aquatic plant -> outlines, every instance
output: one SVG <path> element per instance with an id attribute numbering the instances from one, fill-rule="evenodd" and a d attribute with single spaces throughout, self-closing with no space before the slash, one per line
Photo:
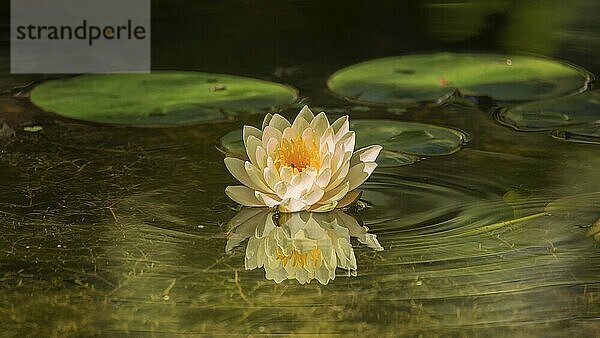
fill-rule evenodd
<path id="1" fill-rule="evenodd" d="M 228 186 L 225 191 L 230 198 L 244 206 L 255 207 L 277 207 L 280 212 L 295 212 L 304 210 L 323 212 L 347 206 L 359 198 L 360 193 L 357 189 L 371 174 L 377 166 L 375 160 L 382 149 L 380 145 L 373 145 L 354 151 L 355 141 L 355 133 L 351 131 L 348 116 L 343 116 L 331 124 L 324 112 L 314 115 L 306 105 L 292 123 L 280 115 L 267 114 L 263 122 L 262 130 L 246 125 L 243 130 L 244 145 L 248 156 L 248 161 L 232 157 L 225 158 L 225 164 L 234 177 L 244 185 Z"/>

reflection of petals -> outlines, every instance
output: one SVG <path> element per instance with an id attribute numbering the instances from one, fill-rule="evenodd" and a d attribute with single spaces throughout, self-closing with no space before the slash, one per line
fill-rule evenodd
<path id="1" fill-rule="evenodd" d="M 279 283 L 287 279 L 295 279 L 302 284 L 308 283 L 314 279 L 325 285 L 335 278 L 337 267 L 346 270 L 349 275 L 356 275 L 357 261 L 350 241 L 350 237 L 357 237 L 360 242 L 376 250 L 383 250 L 375 235 L 367 233 L 368 228 L 360 226 L 355 218 L 339 210 L 327 213 L 313 213 L 309 212 L 278 214 L 268 210 L 247 208 L 242 210 L 228 223 L 232 229 L 229 233 L 225 251 L 229 251 L 249 237 L 246 249 L 245 262 L 246 269 L 264 268 L 266 278 Z"/>
<path id="2" fill-rule="evenodd" d="M 249 197 L 248 191 L 241 189 L 227 189 L 227 195 L 233 200 L 245 206 L 278 207 L 279 212 L 293 212 L 302 211 L 327 212 L 335 208 L 345 207 L 352 198 L 346 196 L 366 180 L 377 166 L 375 161 L 382 147 L 377 145 L 370 146 L 354 152 L 356 137 L 354 132 L 349 130 L 348 116 L 341 117 L 331 124 L 324 111 L 315 116 L 309 108 L 305 105 L 292 123 L 280 115 L 266 114 L 261 130 L 250 126 L 243 126 L 243 140 L 249 161 L 230 158 L 225 159 L 226 167 L 239 182 L 256 192 L 254 199 Z"/>

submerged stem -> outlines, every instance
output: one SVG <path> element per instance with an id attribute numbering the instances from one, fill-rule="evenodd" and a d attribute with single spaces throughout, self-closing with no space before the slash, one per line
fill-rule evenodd
<path id="1" fill-rule="evenodd" d="M 510 225 L 529 220 L 537 218 L 544 216 L 551 215 L 547 212 L 538 213 L 511 220 L 496 223 L 481 227 L 482 228 L 473 229 L 462 234 L 477 234 L 494 230 L 501 228 L 505 226 Z"/>

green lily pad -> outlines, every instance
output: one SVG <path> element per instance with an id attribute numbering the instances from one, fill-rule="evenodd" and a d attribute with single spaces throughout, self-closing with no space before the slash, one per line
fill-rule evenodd
<path id="1" fill-rule="evenodd" d="M 399 56 L 372 60 L 347 67 L 336 72 L 328 79 L 328 87 L 335 93 L 354 101 L 402 106 L 442 101 L 458 89 L 463 96 L 486 96 L 498 101 L 511 102 L 537 100 L 566 95 L 585 90 L 593 77 L 589 72 L 577 67 L 551 59 L 528 56 L 509 56 L 485 54 L 438 53 L 434 54 Z"/>
<path id="2" fill-rule="evenodd" d="M 383 145 L 383 149 L 376 162 L 382 167 L 392 167 L 412 164 L 419 161 L 421 157 L 452 154 L 460 149 L 468 140 L 468 135 L 458 130 L 427 124 L 390 120 L 376 120 L 356 119 L 351 122 L 351 129 L 356 132 L 356 149 L 375 144 Z M 241 130 L 234 130 L 223 136 L 220 141 L 219 148 L 228 156 L 246 158 L 245 149 L 243 143 Z"/>
<path id="3" fill-rule="evenodd" d="M 600 120 L 600 91 L 591 91 L 577 95 L 564 97 L 528 103 L 498 110 L 495 115 L 499 122 L 520 131 L 528 131 L 551 130 L 568 126 L 585 124 L 594 122 Z"/>
<path id="4" fill-rule="evenodd" d="M 243 141 L 242 129 L 238 129 L 229 132 L 222 137 L 221 136 L 220 142 L 218 148 L 228 156 L 237 158 L 246 159 L 247 157 L 245 147 Z"/>
<path id="5" fill-rule="evenodd" d="M 47 81 L 34 88 L 31 93 L 31 99 L 34 104 L 43 109 L 66 117 L 88 121 L 103 123 L 138 125 L 177 125 L 225 120 L 230 115 L 240 113 L 263 113 L 272 108 L 292 104 L 297 98 L 296 90 L 285 85 L 254 79 L 230 75 L 193 72 L 177 72 L 173 71 L 147 74 L 125 74 L 85 75 L 66 79 Z"/>
<path id="6" fill-rule="evenodd" d="M 418 156 L 434 156 L 451 154 L 459 150 L 469 140 L 468 135 L 461 131 L 454 129 L 422 123 L 391 120 L 360 120 L 358 119 L 351 122 L 351 129 L 356 131 L 357 142 L 357 147 L 370 144 L 380 144 L 387 151 Z"/>

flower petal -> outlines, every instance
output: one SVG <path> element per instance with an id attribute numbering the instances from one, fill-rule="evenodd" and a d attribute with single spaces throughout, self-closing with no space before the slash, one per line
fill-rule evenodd
<path id="1" fill-rule="evenodd" d="M 310 127 L 314 130 L 317 135 L 322 135 L 325 131 L 330 125 L 326 115 L 323 111 L 314 118 L 310 124 Z"/>
<path id="2" fill-rule="evenodd" d="M 279 144 L 279 141 L 275 139 L 271 139 L 267 142 L 266 151 L 268 156 L 273 157 L 274 157 L 275 150 L 276 150 Z"/>
<path id="3" fill-rule="evenodd" d="M 320 189 L 321 188 L 316 187 L 302 197 L 302 202 L 308 205 L 313 205 L 320 201 L 324 194 L 324 190 Z"/>
<path id="4" fill-rule="evenodd" d="M 365 147 L 358 150 L 352 155 L 350 162 L 352 167 L 353 166 L 361 162 L 375 162 L 376 159 L 383 147 L 379 145 L 370 145 L 372 146 Z"/>
<path id="5" fill-rule="evenodd" d="M 282 137 L 282 133 L 280 130 L 270 126 L 267 126 L 264 130 L 262 134 L 262 146 L 266 148 L 270 140 L 273 139 L 277 140 L 278 142 L 280 141 Z"/>
<path id="6" fill-rule="evenodd" d="M 282 141 L 285 140 L 291 140 L 295 139 L 302 134 L 295 129 L 296 128 L 288 127 L 283 132 L 282 137 Z"/>
<path id="7" fill-rule="evenodd" d="M 278 207 L 279 211 L 287 213 L 292 212 L 296 212 L 304 210 L 307 206 L 306 204 L 301 201 L 297 199 L 289 198 L 290 199 L 285 199 Z"/>
<path id="8" fill-rule="evenodd" d="M 263 172 L 251 163 L 246 161 L 244 165 L 245 169 L 253 184 L 259 188 L 254 190 L 262 191 L 269 193 L 273 192 L 272 189 L 267 186 L 263 176 Z M 250 185 L 247 186 L 251 187 Z"/>
<path id="9" fill-rule="evenodd" d="M 296 199 L 300 199 L 301 193 L 302 192 L 289 183 L 284 181 L 279 181 L 281 182 L 276 183 L 274 187 L 275 192 L 282 200 L 291 198 Z"/>
<path id="10" fill-rule="evenodd" d="M 327 168 L 321 172 L 316 179 L 315 183 L 321 188 L 323 189 L 329 184 L 331 177 L 331 168 Z"/>
<path id="11" fill-rule="evenodd" d="M 350 189 L 349 190 L 350 185 L 349 182 L 344 182 L 346 183 L 341 184 L 337 187 L 329 191 L 326 191 L 320 202 L 321 203 L 328 203 L 339 200 L 347 194 Z"/>
<path id="12" fill-rule="evenodd" d="M 332 174 L 332 179 L 331 177 L 330 183 L 325 190 L 328 191 L 339 186 L 346 178 L 348 174 L 350 167 L 350 163 L 348 162 L 344 162 L 341 166 L 336 172 Z"/>
<path id="13" fill-rule="evenodd" d="M 318 144 L 318 138 L 312 128 L 306 128 L 301 134 L 302 139 L 305 145 L 310 146 Z"/>
<path id="14" fill-rule="evenodd" d="M 343 197 L 343 198 L 338 201 L 338 208 L 343 208 L 348 206 L 358 201 L 362 195 L 362 191 L 360 190 L 353 190 L 349 192 Z"/>
<path id="15" fill-rule="evenodd" d="M 263 121 L 262 126 L 262 130 L 264 130 L 269 124 L 273 116 L 271 113 L 267 113 L 264 118 Z"/>
<path id="16" fill-rule="evenodd" d="M 280 181 L 279 175 L 274 167 L 275 166 L 268 166 L 263 169 L 263 176 L 267 185 L 272 189 L 275 191 L 275 184 Z"/>
<path id="17" fill-rule="evenodd" d="M 314 116 L 313 112 L 309 109 L 308 105 L 305 105 L 300 111 L 298 115 L 298 117 L 302 117 L 304 119 L 309 123 L 311 123 L 314 118 Z"/>
<path id="18" fill-rule="evenodd" d="M 333 130 L 331 127 L 327 127 L 321 136 L 320 141 L 320 151 L 323 153 L 329 153 L 334 151 L 335 147 L 335 145 L 333 137 Z"/>
<path id="19" fill-rule="evenodd" d="M 260 130 L 252 126 L 246 125 L 244 125 L 243 128 L 243 136 L 244 144 L 246 144 L 248 137 L 252 135 L 253 136 L 261 140 L 263 132 Z"/>
<path id="20" fill-rule="evenodd" d="M 279 173 L 281 180 L 286 182 L 289 183 L 290 183 L 293 177 L 293 169 L 290 167 L 285 166 L 280 168 Z"/>
<path id="21" fill-rule="evenodd" d="M 341 144 L 345 152 L 349 152 L 348 151 L 352 152 L 354 151 L 355 139 L 355 131 L 351 131 L 342 136 L 342 138 L 337 142 L 337 146 Z"/>
<path id="22" fill-rule="evenodd" d="M 310 127 L 310 125 L 308 121 L 299 115 L 300 116 L 297 116 L 292 125 L 291 128 L 295 130 L 297 134 L 297 135 L 301 135 L 304 131 Z"/>
<path id="23" fill-rule="evenodd" d="M 337 205 L 337 201 L 334 201 L 329 203 L 318 205 L 320 204 L 314 205 L 310 208 L 307 210 L 314 212 L 328 212 L 334 210 Z"/>
<path id="24" fill-rule="evenodd" d="M 314 179 L 309 173 L 305 172 L 300 172 L 300 173 L 294 176 L 291 181 L 291 185 L 293 186 L 300 191 L 303 192 L 307 190 L 313 185 Z"/>
<path id="25" fill-rule="evenodd" d="M 246 169 L 246 163 L 250 164 L 250 162 L 231 157 L 227 157 L 224 161 L 227 168 L 230 172 L 239 182 L 248 187 L 254 190 L 261 190 L 261 185 L 256 183 L 250 176 Z M 270 189 L 264 190 L 269 191 Z"/>
<path id="26" fill-rule="evenodd" d="M 287 128 L 291 126 L 290 122 L 282 116 L 278 114 L 276 114 L 270 119 L 269 124 L 269 126 L 273 127 L 281 131 L 282 132 Z"/>
<path id="27" fill-rule="evenodd" d="M 267 155 L 265 150 L 262 146 L 258 146 L 256 149 L 256 157 L 255 159 L 257 167 L 262 170 L 263 169 L 267 166 Z"/>
<path id="28" fill-rule="evenodd" d="M 245 144 L 248 157 L 251 163 L 255 164 L 256 163 L 257 163 L 256 157 L 256 153 L 257 147 L 262 146 L 262 144 L 261 140 L 256 137 L 252 135 L 250 135 L 246 140 Z"/>
<path id="29" fill-rule="evenodd" d="M 267 194 L 260 192 L 256 191 L 255 193 L 255 197 L 260 201 L 264 203 L 267 207 L 274 207 L 280 204 L 281 200 L 275 195 Z"/>
<path id="30" fill-rule="evenodd" d="M 225 188 L 225 192 L 229 198 L 238 203 L 245 206 L 252 207 L 264 207 L 265 205 L 263 202 L 258 200 L 255 196 L 255 191 L 245 186 L 229 186 Z"/>
<path id="31" fill-rule="evenodd" d="M 353 190 L 359 186 L 370 176 L 377 166 L 377 164 L 373 162 L 369 162 L 367 163 L 361 163 L 351 167 L 348 173 L 347 178 L 350 188 L 350 190 Z"/>
<path id="32" fill-rule="evenodd" d="M 343 135 L 349 132 L 349 119 L 347 115 L 339 118 L 332 124 L 331 125 L 333 129 L 334 133 L 334 137 L 336 141 L 340 139 Z"/>
<path id="33" fill-rule="evenodd" d="M 318 172 L 321 173 L 327 169 L 331 169 L 331 154 L 329 153 L 327 153 L 323 155 L 320 166 Z"/>

